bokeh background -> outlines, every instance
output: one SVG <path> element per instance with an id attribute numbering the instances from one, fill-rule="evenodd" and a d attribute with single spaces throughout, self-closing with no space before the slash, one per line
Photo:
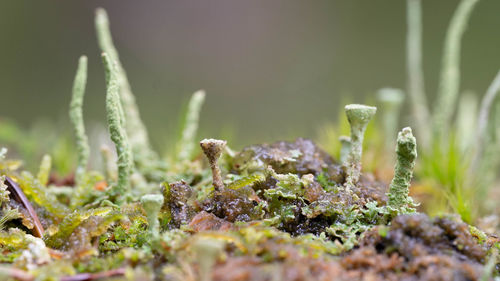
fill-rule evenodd
<path id="1" fill-rule="evenodd" d="M 0 1 L 0 118 L 12 119 L 25 128 L 37 120 L 47 120 L 61 128 L 68 127 L 67 109 L 78 57 L 82 54 L 89 56 L 89 76 L 84 111 L 87 124 L 103 123 L 105 119 L 104 97 L 105 93 L 104 78 L 93 25 L 94 9 L 101 6 L 107 9 L 115 42 L 135 93 L 143 119 L 148 127 L 155 147 L 162 148 L 167 145 L 178 128 L 182 106 L 195 90 L 206 89 L 207 99 L 201 114 L 200 134 L 204 137 L 230 137 L 234 147 L 265 141 L 315 135 L 322 124 L 335 121 L 342 105 L 347 102 L 366 102 L 374 99 L 373 94 L 377 89 L 387 86 L 405 88 L 405 38 L 406 20 L 405 0 L 372 1 L 368 0 L 326 1 L 255 0 L 251 1 L 218 0 L 146 1 L 16 1 Z M 500 63 L 500 0 L 481 0 L 473 14 L 463 43 L 462 56 L 462 90 L 470 89 L 482 95 L 498 70 Z M 458 0 L 423 1 L 424 28 L 424 66 L 427 93 L 432 101 L 436 87 L 445 32 Z"/>

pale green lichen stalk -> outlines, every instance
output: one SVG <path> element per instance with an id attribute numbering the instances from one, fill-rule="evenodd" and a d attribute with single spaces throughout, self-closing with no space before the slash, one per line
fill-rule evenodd
<path id="1" fill-rule="evenodd" d="M 205 99 L 205 92 L 201 90 L 194 93 L 189 102 L 185 118 L 185 122 L 183 127 L 182 134 L 181 138 L 178 145 L 178 161 L 184 161 L 189 160 L 193 153 L 195 145 L 195 141 L 196 133 L 198 128 L 200 112 Z"/>
<path id="2" fill-rule="evenodd" d="M 424 142 L 424 147 L 428 147 L 428 143 L 430 139 L 428 127 L 430 116 L 425 90 L 424 76 L 422 64 L 422 0 L 407 0 L 407 38 L 406 42 L 407 72 L 407 76 L 408 94 L 411 101 L 412 113 L 418 130 L 416 130 L 420 140 Z"/>
<path id="3" fill-rule="evenodd" d="M 200 145 L 209 162 L 212 172 L 213 181 L 214 189 L 217 191 L 221 191 L 225 188 L 222 178 L 221 172 L 218 166 L 217 162 L 223 152 L 226 145 L 226 141 L 222 140 L 210 139 L 205 139 L 200 142 Z"/>
<path id="4" fill-rule="evenodd" d="M 114 161 L 112 155 L 112 153 L 109 147 L 105 145 L 104 145 L 100 148 L 103 166 L 103 168 L 106 180 L 109 182 L 116 181 L 117 179 L 117 173 Z"/>
<path id="5" fill-rule="evenodd" d="M 118 177 L 115 189 L 116 194 L 120 195 L 124 195 L 129 188 L 129 177 L 132 170 L 133 163 L 128 138 L 125 129 L 125 123 L 123 110 L 120 100 L 116 65 L 106 53 L 103 53 L 102 55 L 106 76 L 106 87 L 107 85 L 106 104 L 107 120 L 110 136 L 115 145 L 118 158 L 117 162 L 118 170 Z"/>
<path id="6" fill-rule="evenodd" d="M 216 263 L 218 257 L 221 253 L 225 244 L 220 240 L 208 238 L 202 238 L 195 241 L 193 247 L 196 254 L 196 259 L 199 266 L 199 280 L 204 281 L 212 281 L 212 268 Z"/>
<path id="7" fill-rule="evenodd" d="M 409 194 L 409 189 L 417 156 L 417 149 L 416 140 L 412 133 L 411 127 L 406 127 L 398 134 L 396 150 L 397 160 L 395 167 L 395 174 L 389 188 L 388 199 L 388 206 L 393 209 L 399 211 L 410 210 L 414 204 Z"/>
<path id="8" fill-rule="evenodd" d="M 77 71 L 74 80 L 69 113 L 70 120 L 73 126 L 76 139 L 77 153 L 77 165 L 75 173 L 75 180 L 77 185 L 81 184 L 87 167 L 90 150 L 88 142 L 88 138 L 85 131 L 82 106 L 83 108 L 83 102 L 87 78 L 87 56 L 81 56 L 79 60 Z"/>
<path id="9" fill-rule="evenodd" d="M 159 157 L 151 148 L 147 131 L 140 117 L 139 111 L 125 71 L 119 59 L 118 53 L 113 43 L 109 25 L 108 15 L 104 9 L 98 8 L 96 11 L 95 24 L 98 42 L 101 51 L 107 53 L 112 61 L 116 62 L 117 74 L 117 81 L 122 105 L 127 114 L 126 130 L 130 138 L 131 148 L 134 154 L 134 160 L 139 164 L 139 168 L 152 166 Z"/>
<path id="10" fill-rule="evenodd" d="M 339 139 L 341 145 L 339 157 L 340 163 L 345 166 L 347 166 L 347 162 L 349 154 L 351 150 L 351 141 L 350 137 L 346 136 L 340 136 Z"/>
<path id="11" fill-rule="evenodd" d="M 164 201 L 164 197 L 159 194 L 148 194 L 141 197 L 141 203 L 146 213 L 147 217 L 148 225 L 150 233 L 154 237 L 159 237 L 159 224 L 158 215 L 160 211 Z"/>
<path id="12" fill-rule="evenodd" d="M 391 149 L 394 145 L 394 139 L 396 138 L 396 134 L 399 129 L 398 124 L 399 116 L 401 107 L 404 100 L 404 93 L 401 89 L 388 88 L 384 88 L 379 90 L 377 94 L 377 98 L 381 106 L 383 127 L 386 141 L 386 147 Z"/>
<path id="13" fill-rule="evenodd" d="M 361 174 L 361 167 L 362 147 L 364 136 L 368 123 L 372 119 L 376 112 L 376 107 L 357 104 L 350 104 L 345 107 L 345 111 L 351 130 L 351 149 L 347 161 L 347 177 L 346 186 L 353 186 L 358 182 Z"/>
<path id="14" fill-rule="evenodd" d="M 42 186 L 46 186 L 48 182 L 50 174 L 52 164 L 52 160 L 50 156 L 50 155 L 47 154 L 43 156 L 37 175 L 37 178 L 39 182 Z"/>
<path id="15" fill-rule="evenodd" d="M 440 81 L 437 101 L 434 110 L 434 133 L 439 137 L 445 135 L 456 106 L 459 92 L 460 80 L 460 62 L 461 40 L 466 29 L 469 18 L 475 6 L 479 0 L 462 0 L 459 4 L 454 14 L 447 31 L 443 53 L 443 58 L 440 76 Z"/>

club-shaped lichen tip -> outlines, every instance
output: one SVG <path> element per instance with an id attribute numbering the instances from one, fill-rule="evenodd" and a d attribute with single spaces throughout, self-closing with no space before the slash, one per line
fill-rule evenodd
<path id="1" fill-rule="evenodd" d="M 158 215 L 160 211 L 164 201 L 164 197 L 160 194 L 148 194 L 141 197 L 141 203 L 146 213 L 149 226 L 150 232 L 153 236 L 157 237 L 159 233 L 159 228 Z"/>
<path id="2" fill-rule="evenodd" d="M 209 139 L 205 139 L 200 142 L 200 145 L 204 153 L 210 161 L 216 160 L 219 159 L 225 147 L 227 142 L 225 140 Z"/>

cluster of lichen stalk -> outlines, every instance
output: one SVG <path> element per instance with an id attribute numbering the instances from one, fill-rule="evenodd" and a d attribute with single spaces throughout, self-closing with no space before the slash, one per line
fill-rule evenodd
<path id="1" fill-rule="evenodd" d="M 128 79 L 113 43 L 106 11 L 100 8 L 96 12 L 95 25 L 97 33 L 98 42 L 102 52 L 102 59 L 106 81 L 106 109 L 107 123 L 110 137 L 115 147 L 117 158 L 116 162 L 117 176 L 112 172 L 110 151 L 106 148 L 102 149 L 103 157 L 106 163 L 107 177 L 109 187 L 108 192 L 114 203 L 120 204 L 129 200 L 131 184 L 130 180 L 131 174 L 136 171 L 151 178 L 155 177 L 154 171 L 164 167 L 157 154 L 150 146 L 148 134 L 140 116 Z M 75 174 L 77 193 L 86 193 L 85 188 L 90 188 L 85 184 L 87 175 L 87 168 L 90 150 L 84 124 L 83 111 L 83 105 L 87 76 L 87 56 L 82 56 L 79 60 L 77 70 L 74 81 L 69 113 L 70 120 L 74 128 L 77 150 L 77 166 Z M 182 162 L 190 161 L 193 154 L 200 110 L 205 98 L 204 90 L 194 93 L 189 103 L 181 139 L 178 145 L 178 153 L 176 160 Z M 152 238 L 157 238 L 159 233 L 158 214 L 164 200 L 163 196 L 159 194 L 147 194 L 141 197 L 141 202 L 146 212 Z M 221 184 L 220 172 L 214 174 L 214 182 Z M 43 167 L 48 165 L 50 170 L 50 158 L 47 158 Z M 71 204 L 75 208 L 78 203 L 76 198 Z M 213 169 L 219 169 L 214 165 L 210 164 Z M 220 157 L 221 150 L 217 153 Z"/>
<path id="2" fill-rule="evenodd" d="M 459 163 L 455 163 L 460 168 L 450 168 L 450 179 L 442 186 L 447 198 L 454 198 L 467 197 L 467 202 L 474 201 L 484 203 L 487 198 L 488 189 L 494 185 L 500 165 L 500 160 L 496 156 L 500 151 L 500 102 L 497 97 L 500 90 L 500 71 L 498 71 L 483 97 L 480 101 L 477 94 L 465 91 L 461 94 L 461 45 L 470 17 L 480 0 L 460 0 L 449 24 L 444 41 L 441 66 L 437 91 L 436 101 L 431 109 L 426 97 L 422 59 L 422 0 L 407 0 L 407 71 L 408 93 L 411 102 L 412 116 L 415 123 L 416 134 L 425 159 L 433 159 L 439 166 L 439 173 L 446 176 L 447 163 L 452 163 L 441 159 L 449 150 L 458 155 Z M 455 202 L 451 201 L 451 205 L 463 205 L 454 209 L 461 214 L 463 219 L 470 222 L 471 211 L 468 203 Z M 465 171 L 456 176 L 453 171 L 461 168 Z M 479 204 L 478 209 L 484 208 L 484 204 Z M 455 157 L 452 155 L 443 157 Z"/>
<path id="3" fill-rule="evenodd" d="M 147 132 L 142 122 L 125 72 L 119 60 L 118 54 L 112 42 L 107 15 L 103 9 L 98 9 L 96 13 L 96 26 L 99 44 L 103 52 L 102 57 L 106 80 L 106 103 L 107 121 L 110 137 L 115 146 L 117 157 L 116 165 L 118 169 L 118 174 L 115 182 L 111 183 L 110 193 L 115 203 L 119 204 L 127 200 L 130 189 L 130 176 L 136 169 L 140 172 L 149 172 L 160 160 L 149 144 Z M 351 129 L 351 135 L 341 139 L 342 145 L 341 159 L 347 171 L 347 179 L 345 185 L 347 191 L 358 184 L 361 174 L 362 147 L 365 130 L 369 122 L 376 113 L 376 108 L 364 105 L 352 104 L 346 106 L 345 110 Z M 389 201 L 389 206 L 396 210 L 401 210 L 411 202 L 408 198 L 409 187 L 416 156 L 416 144 L 410 128 L 405 128 L 400 133 L 397 140 L 397 161 L 394 178 L 390 186 Z M 72 98 L 70 106 L 70 119 L 73 125 L 77 142 L 78 160 L 76 172 L 76 180 L 77 186 L 83 186 L 85 180 L 89 154 L 89 147 L 84 125 L 82 108 L 87 74 L 87 57 L 81 56 L 74 82 Z M 204 91 L 198 91 L 193 96 L 189 104 L 185 125 L 180 143 L 179 154 L 176 160 L 181 161 L 189 161 L 193 153 L 200 109 L 205 97 Z M 225 148 L 226 140 L 205 139 L 199 143 L 208 160 L 212 171 L 214 190 L 219 193 L 225 188 L 220 170 L 217 163 Z M 141 202 L 148 215 L 148 220 L 152 237 L 157 237 L 159 231 L 158 214 L 165 198 L 158 194 L 148 194 L 141 197 Z M 105 153 L 108 159 L 109 153 Z M 110 181 L 114 177 L 109 176 Z"/>
<path id="4" fill-rule="evenodd" d="M 411 127 L 405 127 L 398 135 L 396 149 L 396 161 L 394 177 L 390 184 L 388 196 L 388 207 L 400 213 L 412 210 L 413 202 L 409 196 L 409 190 L 417 155 L 416 144 L 416 140 L 412 133 Z M 345 137 L 341 138 L 342 143 L 341 154 L 341 158 L 345 159 L 343 163 L 347 170 L 347 177 L 345 185 L 347 192 L 357 184 L 361 176 L 362 158 L 362 148 L 364 136 L 368 124 L 376 112 L 376 107 L 357 104 L 352 104 L 345 107 L 345 112 L 350 125 L 351 133 L 350 138 Z M 342 154 L 348 155 L 342 157 Z"/>

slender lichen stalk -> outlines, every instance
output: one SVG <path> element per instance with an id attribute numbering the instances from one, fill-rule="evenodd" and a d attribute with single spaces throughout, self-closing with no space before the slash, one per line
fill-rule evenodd
<path id="1" fill-rule="evenodd" d="M 407 58 L 407 76 L 408 92 L 411 100 L 412 112 L 417 128 L 417 132 L 425 147 L 428 147 L 428 143 L 430 140 L 430 136 L 428 128 L 430 117 L 425 90 L 423 69 L 422 66 L 422 15 L 421 0 L 407 0 L 407 39 L 406 44 L 407 50 L 406 54 Z"/>
<path id="2" fill-rule="evenodd" d="M 50 174 L 52 164 L 52 160 L 50 156 L 50 155 L 47 154 L 42 157 L 42 160 L 37 174 L 37 178 L 39 182 L 42 186 L 46 186 L 48 182 Z"/>
<path id="3" fill-rule="evenodd" d="M 76 139 L 77 153 L 77 165 L 75 173 L 75 180 L 77 186 L 81 184 L 87 167 L 90 149 L 89 148 L 88 139 L 85 130 L 83 116 L 83 110 L 82 110 L 87 78 L 87 56 L 81 56 L 79 60 L 77 71 L 74 79 L 71 103 L 70 104 L 69 116 L 73 126 Z"/>
<path id="4" fill-rule="evenodd" d="M 194 249 L 196 252 L 196 259 L 199 266 L 199 280 L 204 281 L 212 281 L 212 268 L 216 263 L 218 257 L 223 249 L 224 245 L 220 240 L 208 238 L 201 238 L 194 242 Z"/>
<path id="5" fill-rule="evenodd" d="M 346 136 L 341 136 L 340 135 L 339 140 L 341 144 L 339 159 L 341 164 L 345 166 L 347 166 L 347 162 L 349 154 L 351 150 L 351 141 L 350 137 Z"/>
<path id="6" fill-rule="evenodd" d="M 461 40 L 466 29 L 469 18 L 475 6 L 479 0 L 462 0 L 455 12 L 448 28 L 445 41 L 438 93 L 437 102 L 434 109 L 434 134 L 439 138 L 445 135 L 455 109 L 459 92 L 460 78 L 460 60 Z"/>
<path id="7" fill-rule="evenodd" d="M 109 147 L 105 145 L 104 144 L 101 148 L 101 155 L 106 178 L 107 182 L 112 182 L 117 180 L 117 173 L 114 161 L 112 155 L 112 153 Z"/>
<path id="8" fill-rule="evenodd" d="M 200 111 L 205 99 L 205 92 L 201 90 L 194 93 L 191 98 L 189 102 L 185 118 L 185 122 L 183 127 L 182 134 L 181 138 L 178 144 L 178 160 L 183 161 L 190 160 L 194 150 L 195 144 L 195 140 L 199 122 Z"/>
<path id="9" fill-rule="evenodd" d="M 107 87 L 106 102 L 107 120 L 110 136 L 115 145 L 117 154 L 118 178 L 114 192 L 119 195 L 123 195 L 129 190 L 129 178 L 133 164 L 128 138 L 125 129 L 125 123 L 123 111 L 118 90 L 117 71 L 116 65 L 106 53 L 103 53 L 102 55 L 106 76 L 106 83 Z"/>
<path id="10" fill-rule="evenodd" d="M 159 229 L 160 231 L 159 224 L 158 215 L 160 211 L 164 201 L 164 197 L 159 194 L 148 194 L 141 197 L 141 202 L 147 216 L 148 226 L 150 233 L 153 238 L 159 238 Z"/>
<path id="11" fill-rule="evenodd" d="M 490 118 L 490 114 L 491 108 L 497 96 L 500 91 L 500 71 L 499 71 L 491 84 L 488 88 L 486 93 L 482 100 L 477 122 L 477 126 L 476 139 L 475 143 L 476 147 L 473 155 L 471 167 L 471 172 L 474 173 L 478 171 L 483 153 L 484 149 L 487 145 L 486 141 L 488 132 L 487 128 Z"/>
<path id="12" fill-rule="evenodd" d="M 112 61 L 117 63 L 117 80 L 119 88 L 119 93 L 123 107 L 127 115 L 126 131 L 130 138 L 130 142 L 135 158 L 134 158 L 141 168 L 150 166 L 158 159 L 157 155 L 151 148 L 147 131 L 140 117 L 139 111 L 125 71 L 119 59 L 119 56 L 113 42 L 110 30 L 108 17 L 106 11 L 100 7 L 96 11 L 95 24 L 98 42 L 101 51 L 107 53 Z"/>
<path id="13" fill-rule="evenodd" d="M 406 127 L 398 134 L 396 150 L 397 160 L 395 167 L 395 174 L 389 188 L 388 199 L 388 206 L 395 210 L 404 210 L 408 207 L 411 208 L 413 204 L 411 197 L 409 197 L 409 189 L 417 156 L 417 149 L 416 140 L 412 133 L 411 127 Z"/>
<path id="14" fill-rule="evenodd" d="M 398 125 L 399 116 L 401 107 L 404 100 L 404 95 L 403 91 L 399 89 L 389 88 L 384 88 L 379 90 L 377 94 L 377 98 L 381 105 L 382 117 L 385 139 L 386 148 L 392 149 L 394 146 L 394 140 L 396 136 L 397 131 L 399 130 Z"/>
<path id="15" fill-rule="evenodd" d="M 476 123 L 478 115 L 479 103 L 478 95 L 474 92 L 470 91 L 464 91 L 459 98 L 458 107 L 456 118 L 456 139 L 458 143 L 460 150 L 465 153 L 469 153 L 473 147 L 472 145 L 475 140 L 476 142 L 476 134 L 470 134 L 478 129 L 478 124 Z M 420 140 L 419 143 L 420 146 Z"/>
<path id="16" fill-rule="evenodd" d="M 222 140 L 210 139 L 205 139 L 200 142 L 200 145 L 209 162 L 212 172 L 213 181 L 214 189 L 219 192 L 223 190 L 225 186 L 224 186 L 220 170 L 217 163 L 226 145 L 226 141 Z"/>
<path id="17" fill-rule="evenodd" d="M 345 107 L 345 111 L 350 125 L 351 133 L 351 147 L 347 162 L 347 175 L 346 186 L 353 186 L 358 182 L 361 174 L 361 167 L 362 147 L 365 131 L 368 124 L 375 114 L 376 112 L 376 107 L 357 104 L 350 104 Z"/>

